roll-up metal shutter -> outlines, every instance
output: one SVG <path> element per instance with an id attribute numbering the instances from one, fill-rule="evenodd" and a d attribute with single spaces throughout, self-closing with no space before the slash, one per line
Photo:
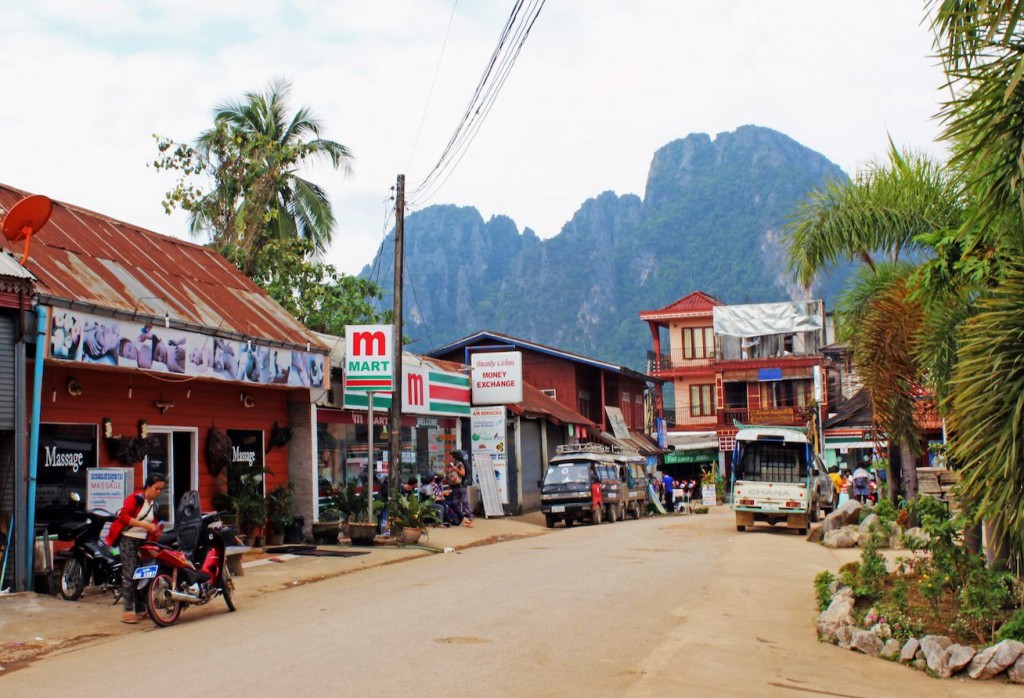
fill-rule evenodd
<path id="1" fill-rule="evenodd" d="M 542 438 L 541 421 L 524 419 L 521 422 L 521 470 L 523 499 L 521 503 L 522 511 L 536 510 L 540 508 L 540 491 L 537 481 L 543 478 L 544 469 L 542 459 L 541 437 Z"/>
<path id="2" fill-rule="evenodd" d="M 0 315 L 0 430 L 14 429 L 15 409 L 14 354 L 14 324 L 11 317 L 4 315 Z"/>

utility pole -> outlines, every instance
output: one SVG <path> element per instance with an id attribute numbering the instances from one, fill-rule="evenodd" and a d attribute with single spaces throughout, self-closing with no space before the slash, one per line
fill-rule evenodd
<path id="1" fill-rule="evenodd" d="M 389 424 L 389 441 L 390 457 L 389 480 L 389 499 L 394 503 L 401 492 L 402 475 L 401 430 L 402 402 L 403 330 L 402 308 L 403 304 L 404 221 L 405 175 L 397 175 L 395 214 L 395 248 L 393 298 L 394 350 L 393 362 L 394 368 L 394 386 Z M 388 507 L 390 515 L 394 513 L 394 505 Z"/>

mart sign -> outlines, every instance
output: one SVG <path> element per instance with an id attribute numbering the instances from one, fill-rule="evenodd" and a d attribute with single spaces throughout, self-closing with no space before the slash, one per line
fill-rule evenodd
<path id="1" fill-rule="evenodd" d="M 393 325 L 357 325 L 345 327 L 346 343 L 346 356 L 345 360 L 346 376 L 346 390 L 364 392 L 390 392 L 394 391 L 393 350 Z"/>

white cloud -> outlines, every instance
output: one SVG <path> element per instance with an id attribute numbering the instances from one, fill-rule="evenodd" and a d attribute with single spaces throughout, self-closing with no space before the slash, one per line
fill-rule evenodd
<path id="1" fill-rule="evenodd" d="M 137 2 L 121 0 L 29 4 L 0 0 L 4 27 L 6 92 L 0 134 L 0 182 L 96 210 L 163 233 L 185 237 L 185 216 L 166 217 L 159 202 L 174 178 L 145 167 L 156 155 L 151 133 L 189 140 L 209 124 L 212 108 L 283 75 L 293 81 L 293 105 L 309 105 L 325 125 L 325 136 L 346 143 L 357 155 L 351 177 L 320 169 L 310 174 L 331 194 L 340 224 L 330 260 L 351 274 L 370 262 L 384 231 L 384 202 L 400 171 L 413 185 L 432 168 L 463 112 L 513 3 L 488 0 L 458 4 L 442 61 L 438 61 L 454 3 L 440 0 L 296 2 Z M 931 37 L 918 3 L 734 0 L 726 4 L 669 0 L 563 0 L 546 4 L 495 106 L 458 167 L 430 203 L 473 205 L 486 217 L 502 213 L 548 237 L 556 233 L 584 200 L 608 189 L 642 195 L 652 154 L 663 144 L 697 130 L 714 134 L 748 123 L 770 126 L 821 152 L 848 171 L 885 150 L 887 133 L 898 143 L 941 152 L 934 140 L 942 76 L 931 57 Z"/>

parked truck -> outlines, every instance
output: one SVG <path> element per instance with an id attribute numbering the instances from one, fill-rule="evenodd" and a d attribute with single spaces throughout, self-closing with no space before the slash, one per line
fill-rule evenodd
<path id="1" fill-rule="evenodd" d="M 738 431 L 734 450 L 731 483 L 731 503 L 736 516 L 736 529 L 742 531 L 760 521 L 773 526 L 780 523 L 805 535 L 810 522 L 817 521 L 820 507 L 830 505 L 821 498 L 831 491 L 831 483 L 819 459 L 815 458 L 804 430 L 798 428 L 743 426 Z"/>

